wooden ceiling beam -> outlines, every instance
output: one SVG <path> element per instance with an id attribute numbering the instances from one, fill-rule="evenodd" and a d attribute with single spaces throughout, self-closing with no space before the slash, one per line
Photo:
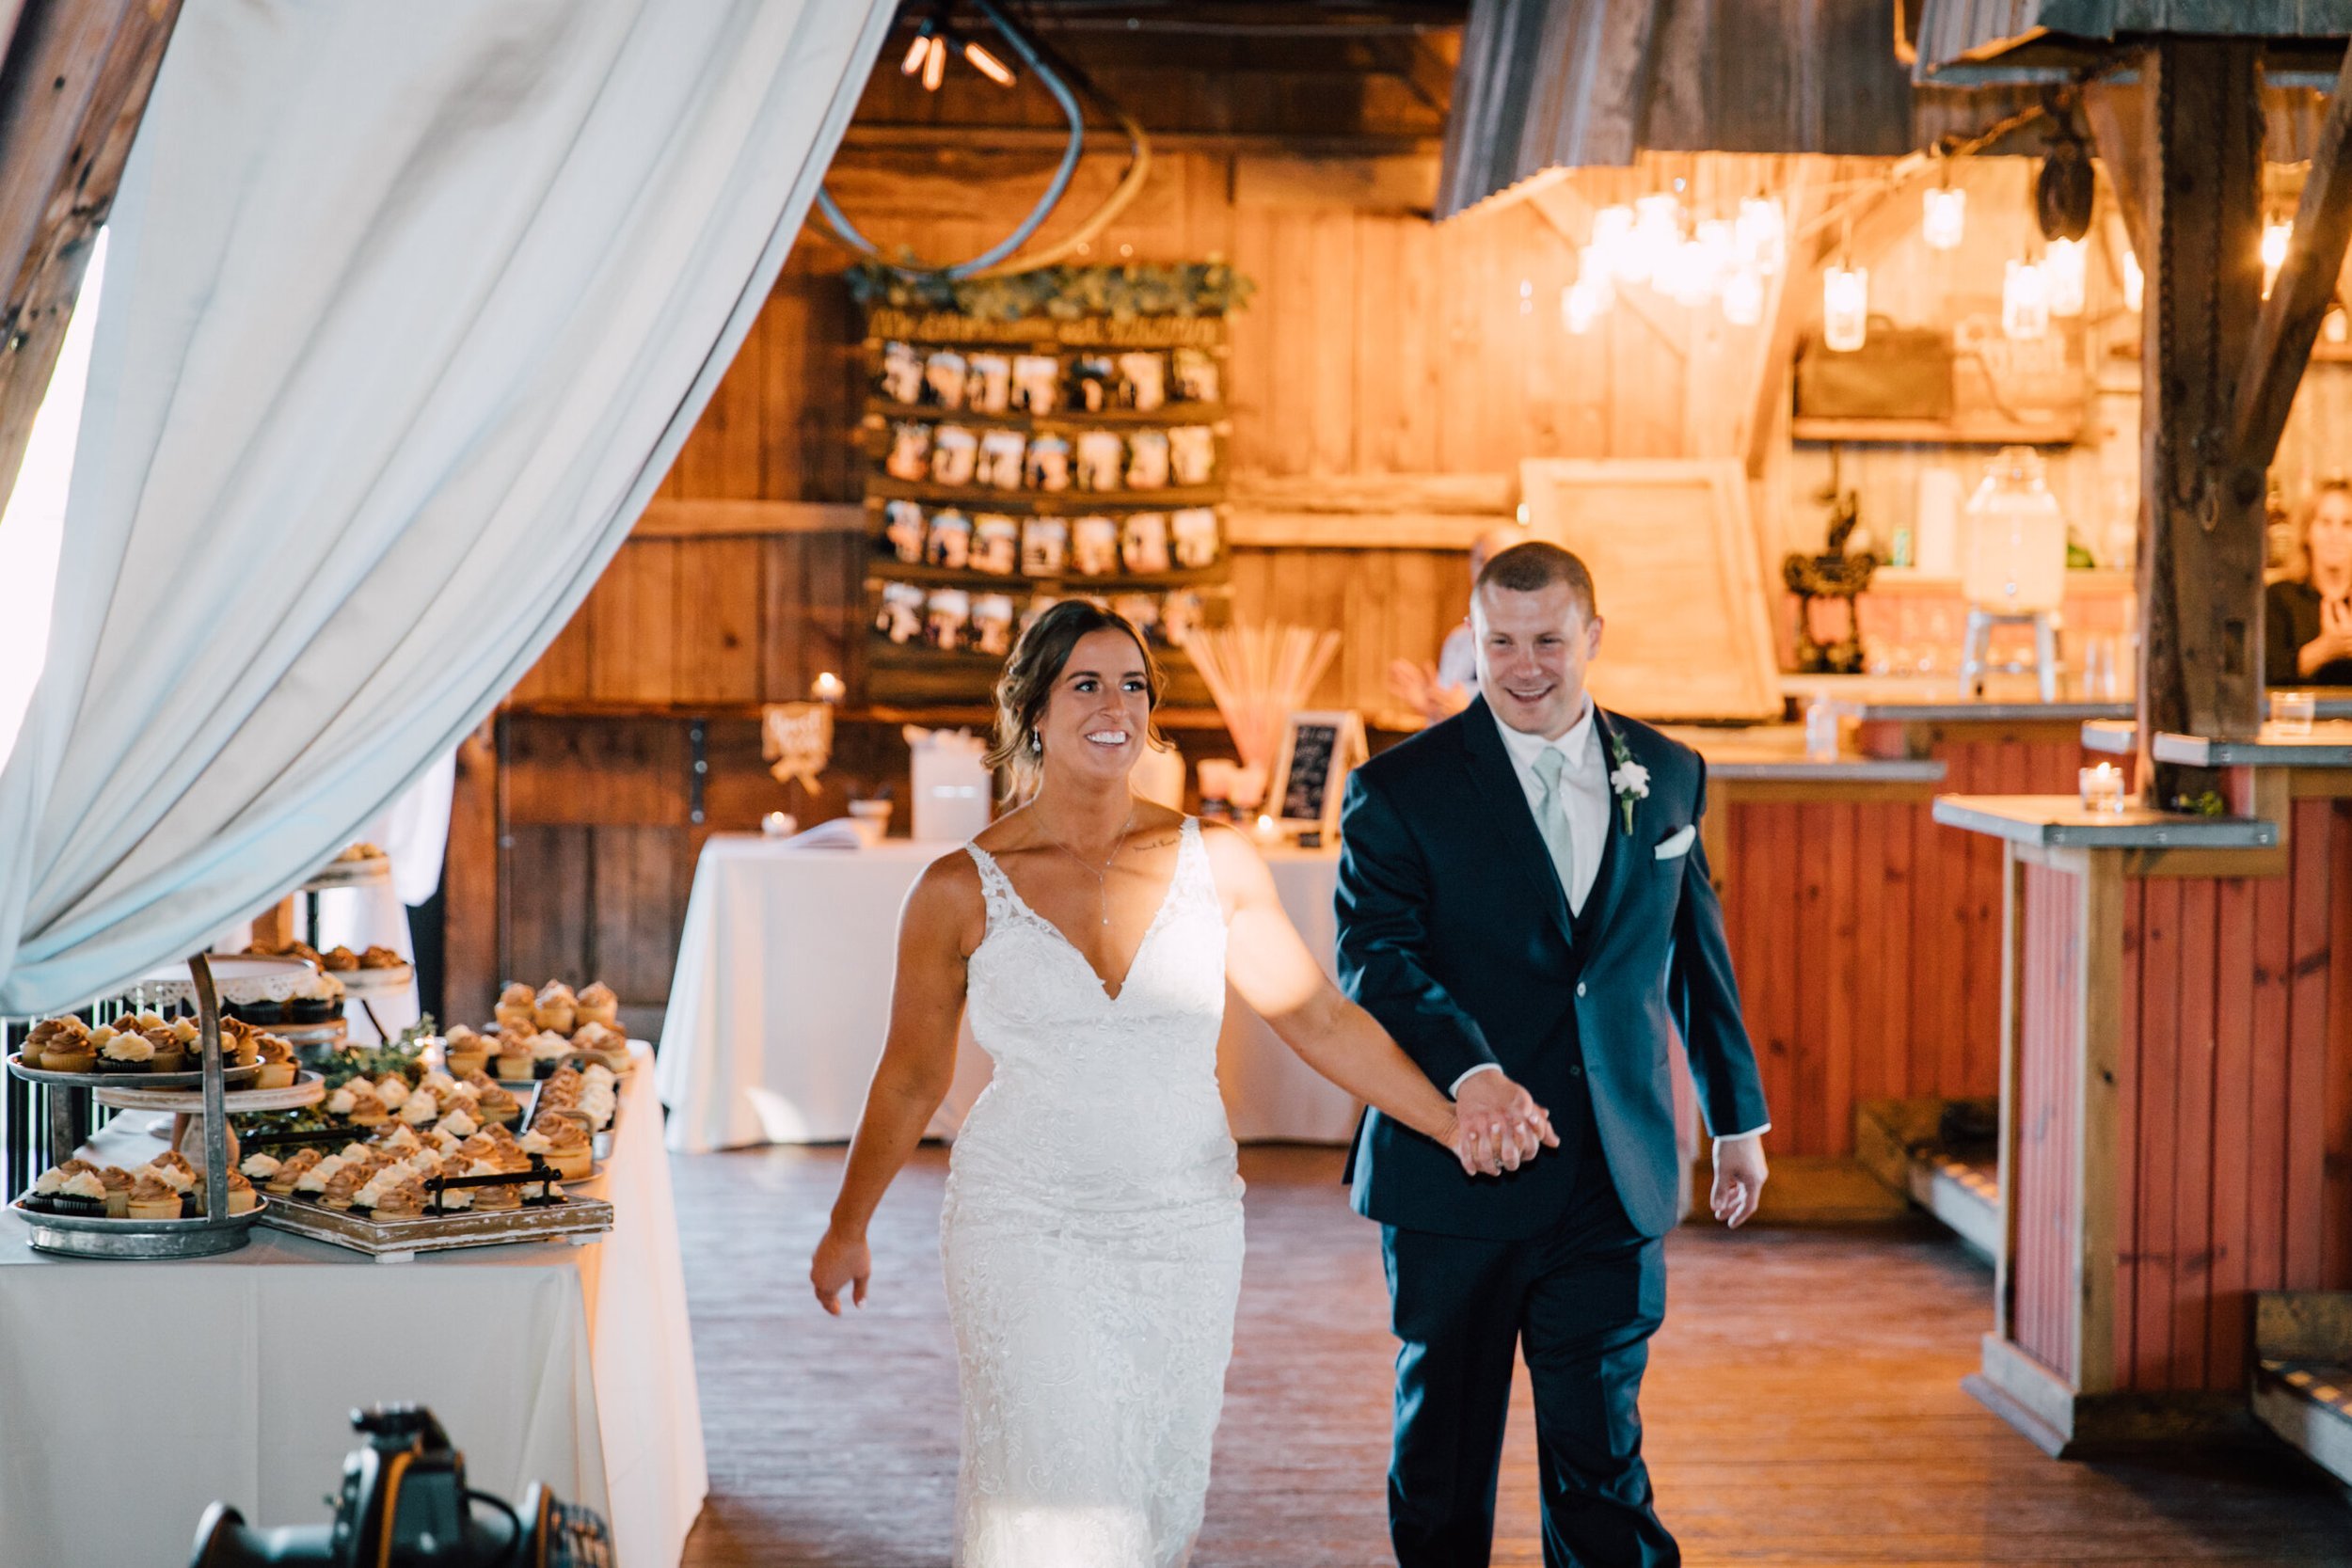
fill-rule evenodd
<path id="1" fill-rule="evenodd" d="M 2286 257 L 2260 316 L 2236 384 L 2226 450 L 2240 474 L 2259 477 L 2273 458 L 2326 314 L 2334 302 L 2348 246 L 2352 246 L 2352 50 L 2346 53 L 2302 191 Z"/>
<path id="2" fill-rule="evenodd" d="M 0 498 L 12 488 L 33 420 L 46 393 L 96 233 L 104 224 L 180 8 L 180 0 L 24 0 L 0 74 L 0 277 L 7 291 L 0 303 Z"/>

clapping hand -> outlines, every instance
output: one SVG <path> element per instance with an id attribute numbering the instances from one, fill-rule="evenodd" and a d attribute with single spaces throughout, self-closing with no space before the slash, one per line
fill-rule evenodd
<path id="1" fill-rule="evenodd" d="M 2333 658 L 2352 656 L 2352 601 L 2331 598 L 2323 601 L 2321 608 L 2321 625 L 2319 641 L 2326 642 Z"/>
<path id="2" fill-rule="evenodd" d="M 1548 1114 L 1524 1089 L 1500 1071 L 1480 1071 L 1460 1084 L 1455 1099 L 1455 1129 L 1451 1147 L 1468 1174 L 1495 1176 L 1534 1159 L 1542 1148 L 1559 1148 L 1559 1139 L 1549 1122 Z"/>

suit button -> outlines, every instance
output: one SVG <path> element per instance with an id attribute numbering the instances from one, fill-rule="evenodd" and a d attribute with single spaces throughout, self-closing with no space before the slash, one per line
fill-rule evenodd
<path id="1" fill-rule="evenodd" d="M 1584 983 L 1581 982 L 1576 986 L 1576 993 L 1579 997 L 1582 997 L 1586 995 L 1586 987 Z"/>
<path id="2" fill-rule="evenodd" d="M 1581 1065 L 1571 1064 L 1568 1069 L 1570 1077 L 1582 1077 L 1583 1069 Z"/>

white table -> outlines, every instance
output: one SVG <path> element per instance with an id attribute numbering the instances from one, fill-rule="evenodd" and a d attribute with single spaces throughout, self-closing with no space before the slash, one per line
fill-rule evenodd
<path id="1" fill-rule="evenodd" d="M 957 847 L 892 839 L 872 849 L 802 848 L 747 834 L 709 838 L 697 865 L 663 1032 L 659 1071 L 673 1149 L 695 1152 L 751 1144 L 841 1141 L 851 1135 L 884 1037 L 899 907 L 923 867 Z M 1355 1129 L 1357 1102 L 1304 1066 L 1248 1007 L 1230 992 L 1218 1070 L 1232 1132 L 1242 1140 L 1347 1141 Z M 1275 849 L 1267 855 L 1281 899 L 1310 946 L 1332 966 L 1337 852 Z M 989 1076 L 989 1063 L 966 1032 L 953 1086 L 929 1132 L 951 1137 Z"/>
<path id="2" fill-rule="evenodd" d="M 397 1400 L 429 1404 L 465 1455 L 471 1485 L 516 1501 L 533 1479 L 607 1515 L 628 1568 L 675 1568 L 708 1485 L 670 1181 L 649 1065 L 628 1076 L 612 1158 L 587 1192 L 615 1204 L 616 1229 L 595 1245 L 533 1244 L 467 1250 L 394 1264 L 259 1227 L 248 1248 L 215 1259 L 136 1264 L 64 1260 L 31 1252 L 21 1217 L 0 1214 L 0 1564 L 148 1564 L 185 1562 L 199 1514 L 215 1497 L 230 1501 L 255 1525 L 325 1522 L 320 1497 L 339 1483 L 351 1408 Z"/>

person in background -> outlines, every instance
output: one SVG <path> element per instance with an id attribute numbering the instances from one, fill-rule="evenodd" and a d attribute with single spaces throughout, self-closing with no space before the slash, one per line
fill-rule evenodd
<path id="1" fill-rule="evenodd" d="M 1476 644 L 1468 616 L 1446 636 L 1435 668 L 1407 659 L 1396 659 L 1391 666 L 1388 684 L 1392 694 L 1432 724 L 1464 710 L 1477 691 Z M 1474 587 L 1488 560 L 1495 554 L 1527 539 L 1527 534 L 1516 529 L 1495 529 L 1473 541 L 1469 553 L 1470 578 Z"/>
<path id="2" fill-rule="evenodd" d="M 2265 592 L 2265 684 L 2272 687 L 2352 686 L 2352 481 L 2339 478 L 2323 482 L 2303 509 L 2299 575 L 2272 582 Z"/>

